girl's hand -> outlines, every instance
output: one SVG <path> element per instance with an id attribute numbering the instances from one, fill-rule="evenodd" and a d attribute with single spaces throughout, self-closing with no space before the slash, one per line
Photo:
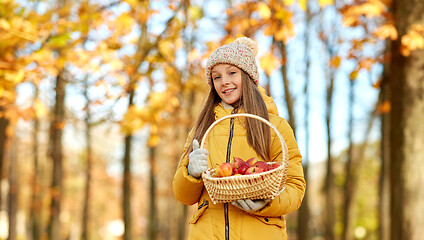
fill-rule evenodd
<path id="1" fill-rule="evenodd" d="M 233 205 L 239 208 L 248 212 L 255 212 L 265 207 L 268 202 L 270 202 L 270 199 L 260 200 L 255 200 L 245 199 L 243 200 L 239 200 L 232 202 Z"/>
<path id="2" fill-rule="evenodd" d="M 208 169 L 208 163 L 207 158 L 208 150 L 203 148 L 199 148 L 199 144 L 197 140 L 195 138 L 193 141 L 193 150 L 189 155 L 188 173 L 193 177 L 198 178 L 199 178 L 202 173 Z"/>

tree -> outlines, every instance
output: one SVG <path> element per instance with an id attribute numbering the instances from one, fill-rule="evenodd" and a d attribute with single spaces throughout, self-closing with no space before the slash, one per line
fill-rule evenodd
<path id="1" fill-rule="evenodd" d="M 424 47 L 422 43 L 424 39 L 424 19 L 422 13 L 424 9 L 424 5 L 412 0 L 404 1 L 394 0 L 392 8 L 395 27 L 400 37 L 392 42 L 391 49 L 390 74 L 389 78 L 391 110 L 390 117 L 390 199 L 391 239 L 402 239 L 419 240 L 424 236 L 424 217 L 421 213 L 424 208 L 424 191 L 422 187 L 424 183 L 424 161 L 424 150 L 423 146 L 424 126 L 422 122 L 424 115 L 424 86 L 423 82 L 424 76 L 423 66 L 424 62 Z"/>
<path id="2" fill-rule="evenodd" d="M 0 118 L 0 181 L 4 180 L 3 179 L 3 169 L 5 165 L 4 162 L 5 162 L 4 158 L 5 160 L 4 154 L 5 156 L 6 143 L 7 135 L 6 130 L 8 125 L 8 121 L 5 117 L 4 115 L 4 111 L 2 107 L 0 107 L 0 112 L 2 116 Z M 0 206 L 2 206 L 2 189 L 1 185 L 3 184 L 0 184 Z"/>
<path id="3" fill-rule="evenodd" d="M 305 48 L 305 75 L 304 94 L 305 98 L 304 103 L 304 112 L 305 110 L 304 118 L 305 140 L 305 153 L 303 157 L 303 168 L 305 181 L 308 183 L 309 154 L 310 129 L 309 128 L 310 106 L 310 95 L 309 91 L 310 77 L 310 63 L 311 59 L 309 53 L 310 55 L 310 40 L 311 20 L 312 14 L 311 16 L 310 8 L 306 2 L 305 11 L 305 25 L 306 25 L 304 34 Z M 303 199 L 302 204 L 299 209 L 297 229 L 297 236 L 299 240 L 308 240 L 310 237 L 310 223 L 309 194 L 309 188 L 307 188 Z"/>
<path id="4" fill-rule="evenodd" d="M 32 196 L 30 208 L 30 213 L 32 233 L 32 240 L 38 240 L 41 238 L 42 224 L 41 214 L 42 212 L 42 201 L 41 184 L 39 178 L 40 171 L 39 150 L 39 143 L 38 136 L 40 129 L 40 120 L 38 114 L 35 114 L 33 122 L 33 166 L 32 189 Z M 35 90 L 34 103 L 34 109 L 39 103 L 39 91 L 38 86 L 34 85 Z"/>
<path id="5" fill-rule="evenodd" d="M 84 240 L 90 239 L 89 234 L 90 230 L 89 226 L 90 222 L 90 214 L 89 214 L 91 203 L 92 178 L 93 153 L 92 152 L 92 136 L 91 132 L 92 128 L 92 120 L 91 105 L 92 103 L 89 96 L 88 91 L 89 87 L 87 81 L 84 84 L 84 95 L 86 102 L 86 106 L 85 108 L 86 112 L 86 116 L 84 120 L 85 125 L 86 155 L 85 184 L 86 184 L 85 189 L 85 194 L 83 206 L 82 223 L 82 229 L 81 238 Z"/>
<path id="6" fill-rule="evenodd" d="M 8 240 L 17 240 L 17 218 L 18 204 L 19 190 L 18 177 L 19 179 L 18 172 L 18 167 L 17 145 L 18 139 L 16 136 L 11 139 L 11 146 L 9 166 L 9 183 L 8 206 L 8 211 L 9 229 L 9 233 Z"/>
<path id="7" fill-rule="evenodd" d="M 326 72 L 326 105 L 325 116 L 327 136 L 327 154 L 326 173 L 324 186 L 325 196 L 325 233 L 326 239 L 331 240 L 335 239 L 334 233 L 335 217 L 334 201 L 335 196 L 334 175 L 334 160 L 332 154 L 332 123 L 333 103 L 333 99 L 335 80 L 335 73 L 336 71 L 333 65 L 333 68 L 330 67 Z M 337 58 L 336 53 L 337 55 L 337 45 L 333 45 L 331 41 L 338 38 L 336 31 L 332 31 L 329 36 L 325 37 L 324 42 L 330 61 Z"/>

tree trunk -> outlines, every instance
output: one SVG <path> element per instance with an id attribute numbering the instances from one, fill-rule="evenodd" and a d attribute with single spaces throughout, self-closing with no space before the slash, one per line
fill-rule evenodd
<path id="1" fill-rule="evenodd" d="M 183 204 L 181 208 L 181 212 L 179 216 L 178 227 L 178 231 L 177 240 L 181 240 L 186 239 L 186 227 L 187 223 L 186 222 L 188 213 L 188 209 L 187 205 Z M 195 99 L 195 91 L 191 90 L 188 97 L 187 104 L 186 112 L 185 114 L 189 119 L 188 123 L 192 123 L 194 119 L 193 112 L 193 103 Z M 187 134 L 190 130 L 190 126 L 186 125 L 185 132 Z"/>
<path id="2" fill-rule="evenodd" d="M 5 165 L 5 156 L 4 158 L 5 153 L 7 138 L 6 130 L 9 122 L 3 115 L 3 109 L 4 108 L 0 107 L 0 113 L 2 114 L 0 117 L 0 210 L 1 212 L 2 200 L 2 185 L 1 183 L 3 179 L 3 169 Z"/>
<path id="3" fill-rule="evenodd" d="M 345 170 L 346 177 L 344 189 L 344 204 L 343 225 L 342 240 L 349 240 L 353 237 L 352 233 L 351 222 L 353 213 L 352 208 L 353 210 L 354 188 L 354 184 L 356 180 L 356 176 L 357 166 L 355 157 L 353 155 L 353 145 L 354 147 L 353 138 L 353 115 L 354 93 L 354 87 L 355 79 L 350 79 L 349 95 L 348 106 L 348 135 L 349 143 L 347 160 Z"/>
<path id="4" fill-rule="evenodd" d="M 17 226 L 16 215 L 18 208 L 18 194 L 19 190 L 18 181 L 19 175 L 18 177 L 17 148 L 17 137 L 12 138 L 9 166 L 9 183 L 8 206 L 8 211 L 9 231 L 8 240 L 17 240 L 17 234 L 16 230 Z"/>
<path id="5" fill-rule="evenodd" d="M 331 128 L 332 104 L 332 97 L 334 85 L 334 74 L 331 74 L 329 82 L 327 85 L 326 110 L 326 118 L 327 142 L 327 162 L 326 169 L 325 184 L 324 188 L 325 192 L 325 235 L 327 240 L 334 240 L 334 232 L 333 228 L 335 223 L 335 214 L 334 191 L 334 182 L 333 161 L 331 153 L 331 137 L 332 133 Z"/>
<path id="6" fill-rule="evenodd" d="M 125 138 L 125 149 L 123 163 L 124 163 L 123 182 L 123 213 L 125 230 L 124 235 L 124 240 L 132 240 L 132 228 L 131 205 L 131 184 L 132 180 L 131 171 L 131 153 L 132 135 L 130 132 Z M 129 89 L 129 102 L 128 106 L 129 108 L 133 106 L 134 97 L 135 93 L 133 84 L 134 83 L 130 82 Z"/>
<path id="7" fill-rule="evenodd" d="M 90 106 L 91 102 L 88 95 L 88 83 L 85 82 L 84 96 L 86 100 L 86 113 L 85 124 L 86 130 L 85 134 L 86 144 L 86 165 L 85 180 L 86 184 L 85 189 L 85 194 L 83 206 L 82 221 L 82 228 L 81 239 L 86 240 L 90 239 L 89 234 L 89 229 L 90 217 L 89 210 L 90 212 L 91 189 L 91 182 L 92 156 L 91 133 L 91 112 Z"/>
<path id="8" fill-rule="evenodd" d="M 390 112 L 380 112 L 381 130 L 381 141 L 380 145 L 381 153 L 381 165 L 379 181 L 379 215 L 378 213 L 379 225 L 378 234 L 380 240 L 390 240 L 390 181 L 389 183 L 390 176 L 389 172 L 390 154 Z M 390 99 L 390 94 L 389 81 L 390 71 L 389 64 L 385 62 L 384 69 L 381 84 L 380 97 L 380 106 Z M 390 45 L 386 41 L 386 51 L 389 52 L 390 50 Z"/>
<path id="9" fill-rule="evenodd" d="M 50 215 L 48 228 L 49 230 L 49 239 L 60 239 L 60 220 L 61 206 L 63 187 L 63 164 L 62 141 L 63 130 L 65 123 L 65 111 L 64 113 L 65 105 L 65 80 L 63 76 L 63 69 L 56 78 L 56 84 L 55 91 L 56 95 L 55 100 L 55 104 L 50 127 L 50 156 L 52 160 L 53 167 L 51 189 L 51 194 Z"/>
<path id="10" fill-rule="evenodd" d="M 150 199 L 149 216 L 148 239 L 151 240 L 156 240 L 157 238 L 158 229 L 158 225 L 156 207 L 156 190 L 155 181 L 156 183 L 155 176 L 155 165 L 156 151 L 156 147 L 152 146 L 150 147 L 149 148 L 149 153 L 150 175 L 150 191 L 149 195 Z"/>
<path id="11" fill-rule="evenodd" d="M 42 207 L 41 184 L 39 181 L 39 174 L 40 176 L 39 167 L 39 157 L 38 159 L 39 146 L 38 135 L 40 127 L 40 121 L 36 115 L 33 124 L 33 165 L 32 188 L 32 192 L 30 210 L 30 216 L 31 230 L 32 240 L 39 240 L 41 237 L 41 231 L 42 221 L 41 217 Z M 34 86 L 36 90 L 35 92 L 34 103 L 38 98 L 38 87 Z"/>
<path id="12" fill-rule="evenodd" d="M 395 93 L 390 95 L 391 104 L 390 129 L 390 148 L 391 218 L 391 239 L 398 239 L 419 240 L 424 236 L 424 217 L 423 213 L 424 205 L 424 162 L 424 143 L 423 139 L 424 133 L 424 126 L 423 122 L 424 114 L 424 50 L 415 50 L 407 57 L 402 56 L 399 51 L 401 44 L 401 37 L 410 29 L 413 24 L 424 24 L 424 5 L 418 0 L 393 0 L 394 23 L 400 37 L 393 42 L 391 50 L 392 54 L 390 65 L 390 92 Z"/>
<path id="13" fill-rule="evenodd" d="M 309 48 L 309 36 L 311 16 L 309 9 L 308 3 L 307 2 L 305 11 L 306 21 L 306 28 L 304 33 L 305 49 L 305 75 L 304 94 L 305 98 L 304 103 L 304 109 L 305 113 L 304 117 L 305 141 L 305 153 L 303 157 L 303 165 L 304 177 L 307 184 L 308 182 L 309 153 L 309 141 L 310 137 L 309 126 L 309 113 L 310 115 L 309 106 L 310 97 L 309 92 L 309 85 L 310 81 L 309 76 L 310 65 Z M 310 229 L 309 225 L 310 215 L 309 204 L 309 200 L 308 195 L 309 189 L 307 186 L 303 201 L 298 211 L 297 238 L 299 240 L 310 240 Z"/>
<path id="14" fill-rule="evenodd" d="M 281 41 L 276 41 L 275 43 L 277 44 L 280 50 L 281 56 L 283 61 L 283 65 L 281 67 L 281 71 L 283 79 L 285 96 L 287 107 L 289 117 L 288 122 L 292 128 L 294 133 L 296 133 L 296 124 L 294 112 L 294 101 L 291 94 L 289 86 L 290 86 L 290 82 L 288 78 L 287 71 L 287 53 L 285 43 Z"/>

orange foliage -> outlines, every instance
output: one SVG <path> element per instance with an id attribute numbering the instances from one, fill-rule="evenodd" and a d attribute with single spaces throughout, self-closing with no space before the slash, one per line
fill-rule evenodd
<path id="1" fill-rule="evenodd" d="M 414 24 L 406 34 L 402 36 L 401 41 L 401 48 L 400 50 L 402 55 L 407 56 L 409 56 L 412 51 L 420 49 L 424 49 L 424 25 L 420 24 Z"/>

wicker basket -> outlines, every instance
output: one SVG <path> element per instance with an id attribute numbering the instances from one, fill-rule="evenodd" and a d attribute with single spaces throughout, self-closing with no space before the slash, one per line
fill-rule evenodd
<path id="1" fill-rule="evenodd" d="M 282 148 L 282 160 L 280 166 L 269 171 L 256 174 L 232 176 L 219 178 L 211 177 L 215 169 L 209 169 L 202 174 L 202 178 L 206 189 L 209 195 L 214 203 L 222 203 L 231 202 L 240 199 L 249 199 L 253 200 L 258 199 L 273 199 L 281 193 L 284 189 L 287 174 L 289 159 L 287 146 L 284 139 L 276 127 L 264 118 L 251 114 L 241 113 L 237 114 L 228 115 L 217 120 L 208 128 L 201 142 L 201 148 L 204 148 L 208 136 L 213 127 L 225 119 L 239 117 L 250 117 L 261 121 L 271 127 L 271 128 L 277 135 L 280 141 Z"/>

